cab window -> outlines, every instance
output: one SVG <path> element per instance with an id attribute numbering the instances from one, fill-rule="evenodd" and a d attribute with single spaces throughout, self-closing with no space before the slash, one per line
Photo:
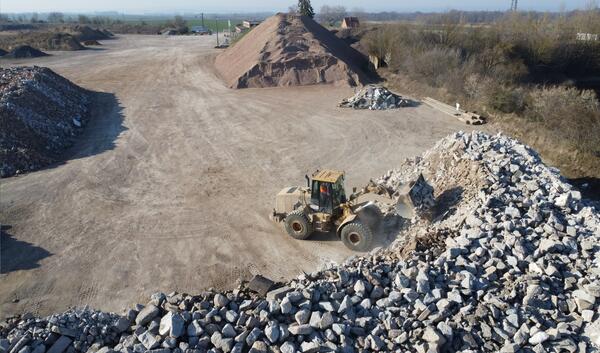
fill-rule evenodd
<path id="1" fill-rule="evenodd" d="M 336 206 L 347 201 L 344 188 L 343 185 L 343 179 L 341 178 L 334 184 L 333 185 L 333 201 Z"/>
<path id="2" fill-rule="evenodd" d="M 314 205 L 318 206 L 319 204 L 319 182 L 315 180 L 312 181 L 311 199 L 311 203 Z"/>
<path id="3" fill-rule="evenodd" d="M 333 192 L 333 188 L 331 183 L 317 181 L 313 180 L 312 184 L 311 193 L 311 204 L 312 204 L 318 207 L 319 212 L 332 213 L 333 209 L 333 198 L 332 196 Z"/>

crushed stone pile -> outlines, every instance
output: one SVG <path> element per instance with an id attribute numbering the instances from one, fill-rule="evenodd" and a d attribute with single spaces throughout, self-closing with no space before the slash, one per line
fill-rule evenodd
<path id="1" fill-rule="evenodd" d="M 93 41 L 104 40 L 109 39 L 113 37 L 111 33 L 105 30 L 97 28 L 93 28 L 89 26 L 85 25 L 76 25 L 66 29 L 67 32 L 71 32 L 74 38 L 80 42 L 85 41 Z"/>
<path id="2" fill-rule="evenodd" d="M 384 87 L 379 85 L 367 85 L 361 89 L 352 97 L 343 100 L 339 105 L 341 107 L 360 109 L 381 110 L 392 109 L 409 106 L 410 105 L 410 101 L 401 97 L 401 96 L 395 94 Z"/>
<path id="3" fill-rule="evenodd" d="M 73 143 L 76 136 L 82 129 L 88 117 L 88 105 L 90 101 L 90 93 L 47 68 L 37 67 L 17 67 L 13 68 L 0 69 L 0 123 L 2 127 L 0 131 L 0 178 L 38 169 L 56 161 L 59 154 Z"/>
<path id="4" fill-rule="evenodd" d="M 309 17 L 286 14 L 278 14 L 269 18 L 252 30 L 231 47 L 217 56 L 215 66 L 229 87 L 234 88 L 287 86 L 333 83 L 354 86 L 364 84 L 367 76 L 361 69 L 367 62 L 363 56 L 329 31 Z"/>
<path id="5" fill-rule="evenodd" d="M 311 274 L 304 274 L 260 296 L 243 286 L 226 294 L 210 291 L 194 295 L 174 293 L 153 295 L 147 305 L 139 305 L 120 316 L 82 309 L 44 318 L 27 315 L 8 320 L 0 331 L 0 349 L 9 353 L 80 352 L 232 352 L 593 352 L 600 344 L 598 241 L 600 237 L 600 214 L 561 178 L 557 171 L 545 166 L 535 152 L 514 140 L 501 135 L 492 136 L 476 132 L 456 134 L 444 139 L 422 157 L 407 161 L 402 169 L 392 170 L 377 181 L 393 192 L 420 172 L 433 184 L 447 208 L 455 208 L 427 225 L 416 220 L 399 240 L 391 246 Z M 451 201 L 460 188 L 459 197 Z"/>
<path id="6" fill-rule="evenodd" d="M 16 47 L 2 57 L 7 58 L 34 58 L 39 57 L 48 56 L 48 54 L 44 52 L 30 46 L 26 45 L 22 45 Z"/>

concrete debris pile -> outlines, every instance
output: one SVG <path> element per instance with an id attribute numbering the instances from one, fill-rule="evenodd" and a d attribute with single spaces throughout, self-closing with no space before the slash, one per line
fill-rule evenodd
<path id="1" fill-rule="evenodd" d="M 37 169 L 56 161 L 60 153 L 72 144 L 76 135 L 82 130 L 87 118 L 90 93 L 58 75 L 48 68 L 34 67 L 18 67 L 14 68 L 0 69 L 0 123 L 2 127 L 0 131 L 0 177 L 5 177 Z"/>
<path id="2" fill-rule="evenodd" d="M 367 85 L 361 89 L 352 97 L 343 100 L 339 105 L 341 107 L 345 107 L 357 109 L 383 110 L 392 109 L 409 106 L 410 105 L 410 101 L 401 97 L 401 96 L 395 94 L 384 87 L 379 85 Z"/>
<path id="3" fill-rule="evenodd" d="M 76 351 L 85 352 L 93 343 L 100 344 L 109 343 L 119 339 L 120 334 L 129 327 L 128 321 L 116 314 L 94 311 L 88 308 L 70 310 L 60 314 L 56 314 L 43 319 L 36 318 L 30 313 L 21 316 L 18 323 L 9 319 L 5 325 L 14 326 L 14 333 L 18 333 L 18 340 L 6 340 L 0 339 L 0 352 L 35 352 L 39 353 L 50 352 Z"/>
<path id="4" fill-rule="evenodd" d="M 509 138 L 476 133 L 458 133 L 443 140 L 423 157 L 406 162 L 410 170 L 390 172 L 378 181 L 387 188 L 394 188 L 422 173 L 439 194 L 437 199 L 457 206 L 452 214 L 445 214 L 431 224 L 414 223 L 409 230 L 411 236 L 401 239 L 390 247 L 311 274 L 304 274 L 260 296 L 242 287 L 228 293 L 206 292 L 195 296 L 175 293 L 153 295 L 146 305 L 139 305 L 122 316 L 74 315 L 58 321 L 29 317 L 10 320 L 0 332 L 0 351 L 12 353 L 97 351 L 186 353 L 219 352 L 478 352 L 592 352 L 600 343 L 600 270 L 598 252 L 600 237 L 600 216 L 555 171 L 545 166 L 533 151 Z M 449 185 L 463 189 L 458 200 L 445 194 Z M 98 323 L 84 321 L 95 316 Z"/>

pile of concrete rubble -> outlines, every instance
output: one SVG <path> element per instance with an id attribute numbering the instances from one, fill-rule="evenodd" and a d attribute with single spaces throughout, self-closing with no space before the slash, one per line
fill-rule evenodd
<path id="1" fill-rule="evenodd" d="M 374 251 L 367 256 L 351 258 L 344 263 L 310 274 L 304 274 L 262 295 L 242 287 L 227 293 L 207 292 L 197 295 L 156 293 L 146 305 L 139 305 L 120 316 L 85 310 L 73 311 L 43 319 L 28 316 L 9 320 L 0 331 L 0 352 L 25 353 L 96 351 L 193 353 L 200 352 L 391 352 L 592 352 L 600 345 L 600 271 L 598 252 L 600 221 L 598 210 L 561 178 L 557 171 L 545 166 L 536 153 L 516 141 L 501 135 L 492 136 L 476 132 L 456 134 L 444 139 L 422 157 L 407 161 L 402 168 L 388 173 L 376 182 L 392 191 L 422 173 L 437 191 L 438 215 L 431 223 L 415 218 L 413 223 L 391 247 Z"/>
<path id="2" fill-rule="evenodd" d="M 14 68 L 0 68 L 0 121 L 2 128 L 0 132 L 0 177 L 5 177 L 37 169 L 56 161 L 59 154 L 73 143 L 75 137 L 81 130 L 87 119 L 90 93 L 47 68 L 37 67 L 16 67 Z"/>
<path id="3" fill-rule="evenodd" d="M 410 105 L 410 101 L 401 97 L 401 96 L 395 94 L 384 87 L 379 85 L 367 85 L 362 88 L 352 97 L 343 100 L 339 105 L 341 107 L 360 109 L 381 110 L 392 109 L 409 106 Z"/>

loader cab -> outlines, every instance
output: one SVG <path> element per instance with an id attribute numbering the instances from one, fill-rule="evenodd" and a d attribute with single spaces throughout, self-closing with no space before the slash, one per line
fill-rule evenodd
<path id="1" fill-rule="evenodd" d="M 322 171 L 318 171 L 312 175 L 311 196 L 311 208 L 316 212 L 324 213 L 336 216 L 342 212 L 340 204 L 347 202 L 344 187 L 344 176 L 343 172 L 328 170 L 324 170 Z"/>

